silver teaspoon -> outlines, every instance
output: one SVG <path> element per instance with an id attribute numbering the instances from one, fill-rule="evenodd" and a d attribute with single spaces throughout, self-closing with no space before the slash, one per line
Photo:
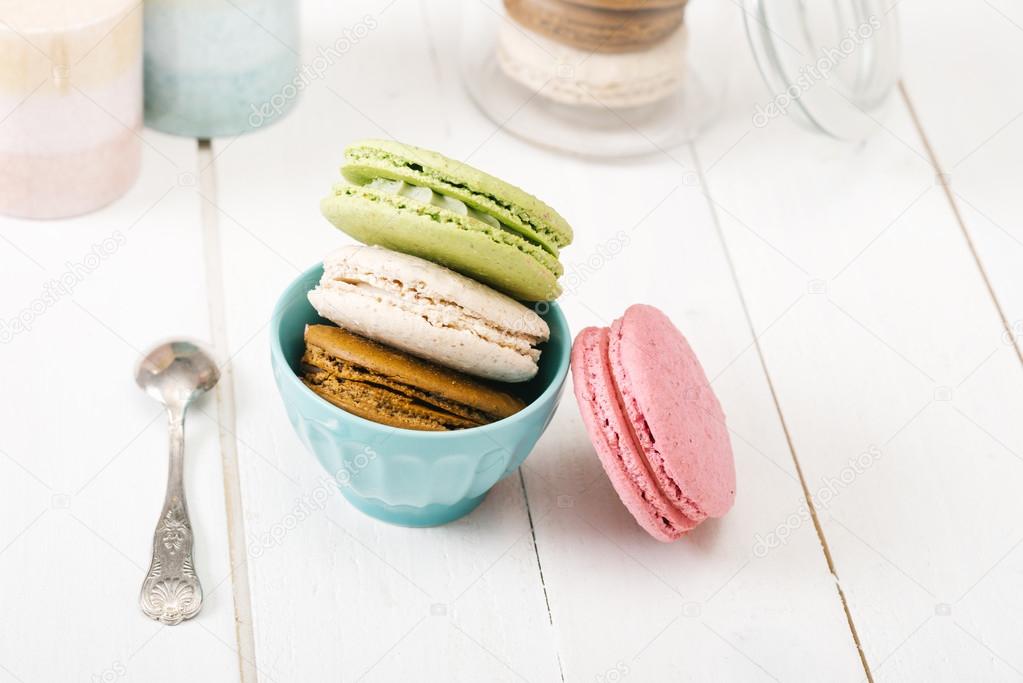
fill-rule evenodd
<path id="1" fill-rule="evenodd" d="M 168 412 L 170 453 L 167 489 L 163 510 L 155 531 L 151 566 L 141 589 L 140 604 L 142 611 L 153 619 L 172 626 L 193 617 L 200 611 L 203 597 L 193 560 L 193 533 L 188 514 L 183 481 L 184 435 L 184 417 L 189 404 L 216 384 L 219 379 L 219 371 L 214 361 L 198 346 L 188 341 L 172 341 L 154 348 L 139 364 L 136 371 L 136 383 L 150 396 L 163 404 Z"/>

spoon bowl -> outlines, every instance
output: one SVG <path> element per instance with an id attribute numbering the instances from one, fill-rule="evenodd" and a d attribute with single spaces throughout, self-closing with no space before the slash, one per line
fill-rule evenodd
<path id="1" fill-rule="evenodd" d="M 136 382 L 149 396 L 166 405 L 184 406 L 200 395 L 212 389 L 219 380 L 220 373 L 216 363 L 202 348 L 192 342 L 179 340 L 167 342 L 156 347 L 145 356 L 139 363 L 136 370 Z"/>

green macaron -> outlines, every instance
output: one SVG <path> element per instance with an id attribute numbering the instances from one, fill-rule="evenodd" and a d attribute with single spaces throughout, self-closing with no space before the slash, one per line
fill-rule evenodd
<path id="1" fill-rule="evenodd" d="M 431 151 L 391 141 L 369 140 L 350 145 L 345 151 L 345 164 L 340 171 L 351 184 L 338 184 L 321 203 L 322 213 L 337 227 L 363 243 L 378 245 L 431 260 L 489 285 L 518 299 L 534 301 L 552 300 L 562 292 L 557 280 L 564 271 L 558 259 L 559 249 L 572 241 L 572 231 L 567 222 L 548 205 L 522 190 L 474 168 Z"/>

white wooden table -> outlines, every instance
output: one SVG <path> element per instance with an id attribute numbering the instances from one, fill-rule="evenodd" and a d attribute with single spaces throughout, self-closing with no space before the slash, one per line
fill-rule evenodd
<path id="1" fill-rule="evenodd" d="M 510 137 L 471 106 L 457 79 L 453 8 L 415 0 L 315 1 L 304 3 L 306 61 L 362 21 L 376 26 L 309 86 L 289 118 L 253 136 L 213 141 L 211 147 L 146 131 L 143 176 L 127 197 L 101 212 L 74 220 L 42 223 L 0 219 L 0 321 L 23 316 L 32 329 L 2 336 L 0 366 L 0 681 L 392 681 L 1023 680 L 1023 259 L 1023 8 L 1007 0 L 902 0 L 905 85 L 867 143 L 853 146 L 812 135 L 783 117 L 760 129 L 750 123 L 754 105 L 769 99 L 745 47 L 738 8 L 728 3 L 694 2 L 689 22 L 696 41 L 701 21 L 721 27 L 703 37 L 726 47 L 719 71 L 730 83 L 720 122 L 694 144 L 625 163 L 595 163 L 546 153 Z M 574 329 L 614 319 L 630 302 L 647 301 L 667 310 L 698 350 L 728 415 L 739 475 L 737 505 L 727 517 L 670 546 L 645 537 L 618 502 L 591 449 L 569 390 L 550 429 L 519 473 L 505 479 L 470 517 L 440 529 L 411 530 L 379 524 L 348 507 L 290 430 L 269 370 L 267 325 L 272 304 L 287 281 L 346 238 L 319 217 L 318 202 L 336 176 L 345 143 L 364 136 L 393 137 L 440 150 L 489 169 L 551 201 L 576 227 L 577 240 L 563 255 L 571 279 L 562 303 Z M 165 431 L 160 408 L 135 388 L 130 375 L 140 351 L 159 339 L 182 334 L 210 341 L 228 365 L 221 387 L 189 416 L 187 483 L 207 604 L 197 619 L 172 629 L 147 620 L 135 605 L 165 484 Z M 627 248 L 593 268 L 602 244 L 625 235 Z M 87 255 L 107 237 L 118 245 L 99 260 Z M 69 285 L 39 305 L 52 279 Z"/>

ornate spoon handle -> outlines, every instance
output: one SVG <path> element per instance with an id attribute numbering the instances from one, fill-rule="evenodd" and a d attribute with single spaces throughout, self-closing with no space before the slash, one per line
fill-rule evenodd
<path id="1" fill-rule="evenodd" d="M 184 436 L 184 406 L 169 408 L 170 457 L 167 492 L 163 510 L 154 534 L 152 562 L 140 593 L 140 605 L 143 612 L 153 619 L 172 626 L 193 617 L 200 611 L 202 603 L 202 590 L 194 569 L 193 556 L 193 535 L 185 498 L 183 480 Z"/>

